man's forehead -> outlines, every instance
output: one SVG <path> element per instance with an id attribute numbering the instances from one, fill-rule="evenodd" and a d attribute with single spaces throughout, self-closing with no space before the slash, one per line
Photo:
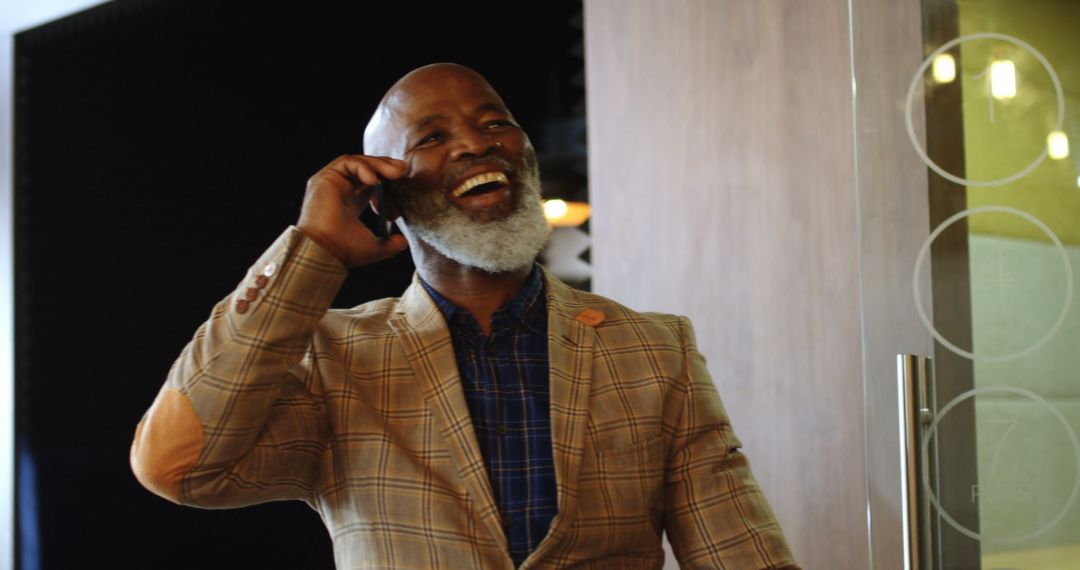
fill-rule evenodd
<path id="1" fill-rule="evenodd" d="M 454 64 L 435 64 L 414 70 L 397 81 L 384 96 L 365 130 L 365 148 L 368 153 L 398 154 L 404 151 L 404 138 L 407 133 L 424 127 L 447 117 L 446 113 L 462 110 L 468 113 L 491 111 L 509 113 L 500 96 L 480 74 L 466 67 Z"/>
<path id="2" fill-rule="evenodd" d="M 425 78 L 424 82 L 410 82 L 390 92 L 384 100 L 383 106 L 388 116 L 402 120 L 412 125 L 430 122 L 431 118 L 452 110 L 463 110 L 467 112 L 490 110 L 506 110 L 505 105 L 496 91 L 480 76 L 441 74 Z"/>

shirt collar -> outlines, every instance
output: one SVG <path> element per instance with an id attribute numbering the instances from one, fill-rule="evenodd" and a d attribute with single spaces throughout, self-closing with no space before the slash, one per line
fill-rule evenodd
<path id="1" fill-rule="evenodd" d="M 545 286 L 542 272 L 536 263 L 520 290 L 497 310 L 493 316 L 493 328 L 501 320 L 508 317 L 534 331 L 546 334 L 547 328 L 546 298 L 544 294 Z M 419 281 L 442 313 L 451 329 L 460 330 L 468 325 L 477 326 L 471 314 L 454 304 L 429 285 L 421 276 Z"/>

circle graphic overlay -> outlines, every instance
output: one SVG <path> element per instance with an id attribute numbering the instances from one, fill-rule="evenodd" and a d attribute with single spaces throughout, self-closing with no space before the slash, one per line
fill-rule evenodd
<path id="1" fill-rule="evenodd" d="M 981 32 L 958 37 L 944 44 L 929 55 L 914 74 L 907 95 L 905 109 L 905 123 L 908 134 L 915 151 L 923 162 L 935 172 L 944 178 L 957 184 L 975 187 L 988 187 L 1006 184 L 1024 177 L 1041 164 L 1048 156 L 1048 150 L 1044 144 L 1041 152 L 1034 160 L 1021 170 L 1009 176 L 992 180 L 972 180 L 949 173 L 931 159 L 916 135 L 912 115 L 912 110 L 915 92 L 925 73 L 936 57 L 960 43 L 976 40 L 998 40 L 1013 44 L 1032 55 L 1044 68 L 1051 78 L 1054 87 L 1057 103 L 1057 115 L 1054 130 L 1063 131 L 1064 115 L 1064 99 L 1062 87 L 1058 75 L 1046 58 L 1031 45 L 1013 36 L 991 32 Z"/>
<path id="2" fill-rule="evenodd" d="M 1061 241 L 1045 223 L 1028 213 L 1012 207 L 997 205 L 987 205 L 964 210 L 951 216 L 935 229 L 924 242 L 918 253 L 913 274 L 913 290 L 916 309 L 923 324 L 939 343 L 954 353 L 968 359 L 989 362 L 998 362 L 1022 357 L 1040 348 L 1056 334 L 1066 319 L 1070 310 L 1073 296 L 1073 273 L 1068 255 Z M 1012 214 L 1020 217 L 1033 224 L 1046 234 L 1056 248 L 1061 258 L 1065 274 L 1065 299 L 1057 319 L 1045 335 L 1026 347 L 1009 353 L 998 355 L 979 355 L 956 346 L 936 329 L 928 315 L 922 301 L 919 284 L 921 279 L 922 266 L 930 250 L 931 244 L 944 230 L 957 221 L 970 215 L 985 212 L 995 212 Z"/>
<path id="3" fill-rule="evenodd" d="M 925 432 L 921 446 L 921 476 L 923 487 L 930 501 L 947 523 L 959 532 L 975 540 L 991 542 L 1020 542 L 1039 536 L 1057 525 L 1066 515 L 1075 503 L 1080 490 L 1080 440 L 1062 413 L 1052 406 L 1043 398 L 1037 394 L 1028 390 L 1011 386 L 997 386 L 972 389 L 957 396 L 941 409 Z M 962 401 L 984 393 L 1001 392 L 1021 395 L 1034 401 L 1051 412 L 1061 424 L 1072 443 L 1076 469 L 1072 489 L 1069 496 L 1057 514 L 1046 524 L 1026 534 L 1012 537 L 986 537 L 957 522 L 940 503 L 930 483 L 929 470 L 929 442 L 942 418 Z"/>

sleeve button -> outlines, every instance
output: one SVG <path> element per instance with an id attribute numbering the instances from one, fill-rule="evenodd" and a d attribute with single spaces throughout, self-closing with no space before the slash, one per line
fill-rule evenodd
<path id="1" fill-rule="evenodd" d="M 249 301 L 244 299 L 240 299 L 236 301 L 235 309 L 236 309 L 237 313 L 243 314 L 247 312 L 249 308 Z"/>

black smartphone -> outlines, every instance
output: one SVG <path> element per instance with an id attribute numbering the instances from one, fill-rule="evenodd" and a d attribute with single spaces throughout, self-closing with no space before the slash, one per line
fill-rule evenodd
<path id="1" fill-rule="evenodd" d="M 390 232 L 390 222 L 386 214 L 387 208 L 387 196 L 392 183 L 379 175 L 379 181 L 374 187 L 374 196 L 379 206 L 377 215 L 378 217 L 376 228 L 374 233 L 376 237 L 384 240 L 389 238 Z"/>

